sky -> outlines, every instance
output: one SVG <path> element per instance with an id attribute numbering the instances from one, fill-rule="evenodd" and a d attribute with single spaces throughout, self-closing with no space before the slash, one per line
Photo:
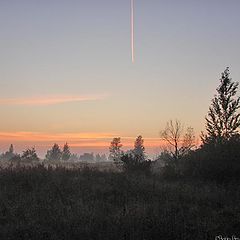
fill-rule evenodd
<path id="1" fill-rule="evenodd" d="M 55 142 L 62 144 L 67 141 L 75 152 L 80 153 L 85 151 L 102 152 L 107 151 L 109 144 L 113 137 L 122 137 L 122 143 L 127 148 L 131 147 L 136 136 L 142 135 L 145 140 L 146 149 L 150 154 L 157 153 L 161 144 L 159 133 L 170 119 L 178 119 L 188 126 L 192 126 L 197 136 L 204 130 L 205 117 L 222 73 L 228 66 L 234 82 L 240 80 L 240 29 L 239 0 L 170 0 L 135 0 L 135 63 L 131 63 L 131 41 L 130 0 L 90 0 L 86 1 L 78 0 L 0 0 L 0 109 L 1 113 L 0 128 L 0 152 L 6 151 L 11 142 L 19 152 L 26 148 L 34 145 L 41 155 Z"/>

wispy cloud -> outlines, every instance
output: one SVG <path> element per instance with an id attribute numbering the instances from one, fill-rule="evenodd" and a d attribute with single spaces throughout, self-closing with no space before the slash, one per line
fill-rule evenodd
<path id="1" fill-rule="evenodd" d="M 77 142 L 85 141 L 98 140 L 104 140 L 111 139 L 116 135 L 113 133 L 92 133 L 94 132 L 88 133 L 53 133 L 33 132 L 0 132 L 0 141 L 9 140 L 17 141 L 36 142 L 62 142 L 66 141 Z"/>
<path id="2" fill-rule="evenodd" d="M 17 105 L 36 106 L 54 105 L 58 104 L 74 102 L 91 101 L 98 100 L 106 98 L 106 95 L 83 95 L 79 96 L 73 95 L 74 96 L 67 95 L 61 96 L 49 96 L 35 97 L 15 98 L 0 98 L 0 105 Z"/>

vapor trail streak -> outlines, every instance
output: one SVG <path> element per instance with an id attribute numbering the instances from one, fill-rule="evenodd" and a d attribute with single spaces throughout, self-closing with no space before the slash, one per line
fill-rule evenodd
<path id="1" fill-rule="evenodd" d="M 132 63 L 134 63 L 134 0 L 131 0 L 131 51 L 132 59 Z"/>

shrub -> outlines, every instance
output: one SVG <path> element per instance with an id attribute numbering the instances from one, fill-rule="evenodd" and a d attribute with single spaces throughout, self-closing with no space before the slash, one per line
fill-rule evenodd
<path id="1" fill-rule="evenodd" d="M 146 173 L 144 174 L 148 174 L 150 173 L 151 161 L 149 160 L 143 160 L 141 157 L 141 156 L 129 153 L 127 154 L 123 154 L 121 158 L 121 160 L 123 164 L 122 166 L 124 171 L 130 173 L 137 172 Z"/>

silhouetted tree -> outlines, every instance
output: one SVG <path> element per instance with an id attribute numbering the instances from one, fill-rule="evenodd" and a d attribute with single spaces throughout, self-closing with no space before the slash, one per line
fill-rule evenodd
<path id="1" fill-rule="evenodd" d="M 23 152 L 21 156 L 21 160 L 28 162 L 37 161 L 39 161 L 39 159 L 36 152 L 35 148 L 33 147 L 32 149 L 28 149 L 24 151 Z"/>
<path id="2" fill-rule="evenodd" d="M 60 148 L 58 144 L 55 143 L 52 148 L 53 149 L 48 150 L 46 155 L 46 159 L 52 161 L 56 160 L 57 161 L 61 160 L 62 153 Z"/>
<path id="3" fill-rule="evenodd" d="M 121 163 L 121 160 L 120 159 L 123 153 L 122 149 L 121 151 L 122 146 L 120 137 L 116 138 L 113 138 L 113 139 L 110 145 L 109 150 L 110 154 L 109 155 L 109 159 L 113 161 L 117 164 Z"/>
<path id="4" fill-rule="evenodd" d="M 2 155 L 2 159 L 6 160 L 10 160 L 17 155 L 16 154 L 15 152 L 14 154 L 14 149 L 13 144 L 11 144 L 8 151 L 7 151 L 3 154 Z"/>
<path id="5" fill-rule="evenodd" d="M 140 161 L 144 161 L 146 157 L 145 152 L 144 141 L 141 135 L 139 135 L 136 139 L 134 145 L 133 153 Z"/>
<path id="6" fill-rule="evenodd" d="M 9 148 L 9 151 L 7 151 L 11 154 L 15 153 L 14 152 L 14 148 L 12 143 Z"/>
<path id="7" fill-rule="evenodd" d="M 191 150 L 195 145 L 195 138 L 193 128 L 189 127 L 185 130 L 183 125 L 179 120 L 175 120 L 175 122 L 174 123 L 171 119 L 166 125 L 165 129 L 159 133 L 161 137 L 168 145 L 168 150 L 174 159 L 176 160 L 190 152 Z"/>
<path id="8" fill-rule="evenodd" d="M 202 140 L 203 144 L 214 143 L 212 144 L 222 143 L 223 141 L 227 141 L 238 134 L 238 129 L 240 125 L 240 113 L 236 111 L 240 108 L 240 97 L 236 97 L 237 90 L 239 82 L 233 82 L 229 75 L 229 68 L 227 68 L 222 74 L 219 87 L 216 89 L 217 93 L 212 100 L 211 106 L 209 107 L 208 116 L 204 119 L 206 119 L 206 129 L 207 133 L 202 135 Z"/>
<path id="9" fill-rule="evenodd" d="M 68 161 L 70 159 L 71 155 L 70 149 L 67 143 L 65 143 L 63 147 L 62 158 L 63 161 Z"/>
<path id="10" fill-rule="evenodd" d="M 209 178 L 220 181 L 224 181 L 230 179 L 239 179 L 240 167 L 240 136 L 239 132 L 240 122 L 240 115 L 239 111 L 240 105 L 240 97 L 236 97 L 238 86 L 238 82 L 233 82 L 229 75 L 229 68 L 227 68 L 222 74 L 219 85 L 217 89 L 217 93 L 212 100 L 206 119 L 206 134 L 202 134 L 201 138 L 202 140 L 202 146 L 193 154 L 189 160 L 189 172 L 195 172 L 195 174 L 205 178 Z M 196 159 L 195 161 L 191 161 L 191 159 Z"/>

